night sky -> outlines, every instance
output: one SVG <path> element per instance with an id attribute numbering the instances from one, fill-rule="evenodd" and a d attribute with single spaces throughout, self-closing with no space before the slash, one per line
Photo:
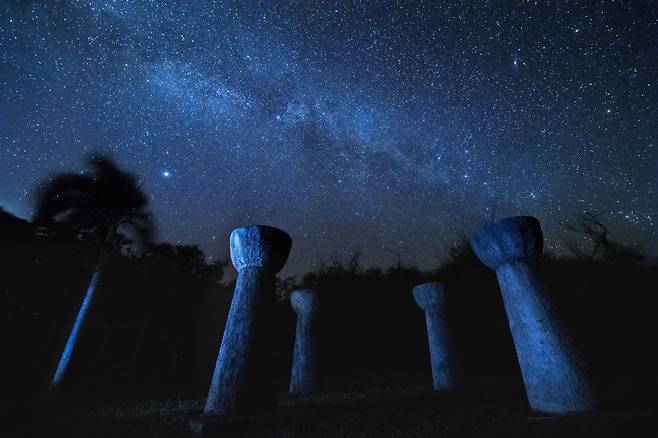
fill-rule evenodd
<path id="1" fill-rule="evenodd" d="M 30 217 L 36 184 L 55 172 L 83 170 L 85 153 L 103 150 L 143 180 L 163 240 L 200 245 L 210 256 L 225 257 L 229 231 L 240 225 L 263 223 L 283 228 L 293 236 L 293 249 L 286 272 L 305 272 L 321 258 L 346 257 L 356 247 L 362 248 L 364 264 L 384 266 L 396 261 L 434 268 L 451 246 L 487 218 L 529 213 L 541 219 L 549 248 L 558 251 L 567 234 L 562 225 L 584 211 L 599 211 L 616 239 L 655 254 L 658 243 L 658 1 L 589 1 L 357 2 L 20 1 L 2 0 L 0 8 L 0 204 L 15 214 Z"/>

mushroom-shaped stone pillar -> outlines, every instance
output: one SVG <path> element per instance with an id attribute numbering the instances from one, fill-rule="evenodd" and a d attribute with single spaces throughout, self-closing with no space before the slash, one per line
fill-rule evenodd
<path id="1" fill-rule="evenodd" d="M 265 320 L 275 298 L 275 274 L 282 269 L 287 260 L 292 242 L 290 236 L 283 231 L 273 227 L 258 225 L 235 229 L 230 235 L 230 250 L 232 263 L 238 272 L 235 289 L 210 388 L 203 414 L 225 416 L 247 414 L 263 409 L 274 402 L 275 397 L 268 374 L 269 361 L 267 357 L 268 349 L 265 337 L 268 329 Z"/>
<path id="2" fill-rule="evenodd" d="M 462 382 L 452 334 L 448 323 L 446 307 L 446 296 L 443 285 L 439 282 L 421 284 L 413 288 L 412 292 L 415 302 L 425 313 L 433 384 L 434 390 L 452 390 Z"/>
<path id="3" fill-rule="evenodd" d="M 317 292 L 312 289 L 304 289 L 291 292 L 290 297 L 291 305 L 297 316 L 296 332 L 289 392 L 294 393 L 311 393 L 319 390 L 319 385 L 317 364 L 317 339 L 315 314 L 318 309 L 319 301 Z"/>
<path id="4" fill-rule="evenodd" d="M 480 260 L 487 266 L 496 271 L 529 403 L 532 410 L 554 413 L 567 413 L 592 410 L 595 404 L 588 377 L 567 333 L 551 304 L 551 299 L 539 274 L 537 260 L 542 255 L 543 239 L 539 221 L 535 217 L 519 216 L 503 219 L 485 226 L 476 232 L 470 240 L 470 245 Z"/>

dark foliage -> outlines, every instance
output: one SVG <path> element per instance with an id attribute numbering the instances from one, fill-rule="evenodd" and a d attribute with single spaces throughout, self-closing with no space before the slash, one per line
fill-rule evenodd
<path id="1" fill-rule="evenodd" d="M 205 386 L 212 367 L 230 297 L 229 289 L 222 283 L 225 263 L 208 263 L 200 249 L 192 246 L 175 246 L 160 242 L 139 256 L 128 253 L 110 253 L 105 260 L 106 267 L 77 352 L 72 363 L 72 375 L 65 392 L 96 397 L 153 397 L 167 391 L 171 394 Z M 3 271 L 2 292 L 2 331 L 7 334 L 7 357 L 2 362 L 3 385 L 15 397 L 29 397 L 45 388 L 57 363 L 57 359 L 79 306 L 97 257 L 97 246 L 92 242 L 79 239 L 76 233 L 57 227 L 44 234 L 39 226 L 18 222 L 18 230 L 3 217 L 0 234 L 3 244 L 0 253 L 0 263 L 11 268 Z"/>
<path id="2" fill-rule="evenodd" d="M 143 241 L 149 241 L 154 231 L 151 215 L 147 210 L 148 200 L 135 176 L 120 169 L 106 156 L 91 156 L 87 159 L 92 172 L 79 174 L 72 173 L 56 175 L 38 189 L 36 197 L 35 224 L 50 226 L 57 223 L 66 225 L 81 236 L 90 236 L 97 242 L 114 244 L 125 243 L 129 236 L 126 231 Z"/>
<path id="3" fill-rule="evenodd" d="M 363 269 L 358 250 L 346 261 L 322 262 L 316 270 L 300 278 L 279 279 L 279 299 L 272 310 L 271 345 L 274 361 L 262 365 L 273 369 L 280 392 L 287 389 L 294 337 L 295 317 L 286 296 L 294 288 L 313 287 L 321 293 L 320 332 L 322 373 L 326 390 L 334 391 L 430 384 L 424 315 L 412 300 L 411 287 L 426 281 L 443 280 L 449 293 L 449 310 L 468 389 L 485 391 L 523 403 L 522 383 L 495 273 L 484 267 L 466 244 L 453 248 L 447 260 L 431 273 L 398 263 L 386 269 Z M 103 278 L 73 365 L 66 392 L 81 400 L 123 400 L 206 395 L 232 293 L 234 282 L 223 282 L 226 262 L 209 263 L 199 247 L 151 242 L 142 252 L 116 251 L 108 254 Z M 93 176 L 67 175 L 52 180 L 57 189 L 43 189 L 38 220 L 31 224 L 0 209 L 0 262 L 5 268 L 0 284 L 3 333 L 10 335 L 5 339 L 6 359 L 0 362 L 5 398 L 29 398 L 46 388 L 94 265 L 100 240 L 108 227 L 116 231 L 130 217 L 150 223 L 145 200 L 134 177 L 120 173 L 103 159 L 93 161 Z M 574 257 L 545 256 L 542 267 L 557 305 L 592 371 L 597 390 L 607 404 L 629 406 L 649 402 L 655 393 L 656 375 L 655 347 L 657 341 L 655 285 L 658 281 L 658 266 L 636 251 L 612 241 L 599 217 L 586 215 L 572 229 L 591 238 L 594 251 L 571 246 Z M 90 195 L 91 190 L 100 190 L 108 180 L 119 181 L 116 192 L 103 198 L 115 213 L 105 212 L 106 221 L 88 212 L 101 207 Z"/>

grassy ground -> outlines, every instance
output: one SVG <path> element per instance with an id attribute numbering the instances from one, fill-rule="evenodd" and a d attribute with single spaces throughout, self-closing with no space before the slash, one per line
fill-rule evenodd
<path id="1" fill-rule="evenodd" d="M 545 416 L 528 413 L 523 403 L 496 400 L 483 393 L 441 394 L 417 388 L 394 388 L 387 391 L 326 394 L 302 397 L 281 396 L 278 406 L 269 416 L 247 417 L 204 423 L 204 436 L 231 437 L 463 437 L 610 437 L 658 436 L 654 409 L 606 412 L 589 415 L 564 417 Z M 1 435 L 9 437 L 150 437 L 167 438 L 197 437 L 190 429 L 190 421 L 199 420 L 203 400 L 173 400 L 86 406 L 80 402 L 55 402 L 51 400 L 28 404 L 12 415 L 19 425 Z"/>

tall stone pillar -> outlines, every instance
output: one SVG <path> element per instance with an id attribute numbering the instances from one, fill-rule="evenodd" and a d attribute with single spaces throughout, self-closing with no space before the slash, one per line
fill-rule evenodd
<path id="1" fill-rule="evenodd" d="M 294 393 L 311 393 L 319 390 L 319 376 L 318 371 L 316 314 L 319 304 L 318 294 L 315 290 L 309 289 L 291 291 L 290 297 L 291 305 L 297 316 L 296 333 L 289 392 Z"/>
<path id="2" fill-rule="evenodd" d="M 470 243 L 475 253 L 486 266 L 496 271 L 530 407 L 534 410 L 553 413 L 567 413 L 592 410 L 595 402 L 586 372 L 563 325 L 555 313 L 550 296 L 541 278 L 537 261 L 542 254 L 543 238 L 539 222 L 535 217 L 519 216 L 503 219 L 485 226 L 472 236 Z"/>
<path id="3" fill-rule="evenodd" d="M 461 375 L 454 345 L 454 341 L 448 321 L 446 307 L 446 296 L 443 285 L 438 282 L 422 284 L 413 288 L 412 292 L 416 303 L 425 313 L 431 366 L 434 390 L 452 390 L 461 383 Z"/>
<path id="4" fill-rule="evenodd" d="M 203 414 L 225 416 L 247 414 L 263 409 L 274 402 L 275 398 L 269 374 L 268 346 L 265 337 L 269 328 L 264 324 L 275 298 L 275 274 L 283 268 L 288 257 L 292 242 L 290 236 L 283 231 L 273 227 L 258 225 L 235 229 L 230 235 L 230 246 L 231 260 L 238 273 L 235 289 L 210 388 Z"/>

